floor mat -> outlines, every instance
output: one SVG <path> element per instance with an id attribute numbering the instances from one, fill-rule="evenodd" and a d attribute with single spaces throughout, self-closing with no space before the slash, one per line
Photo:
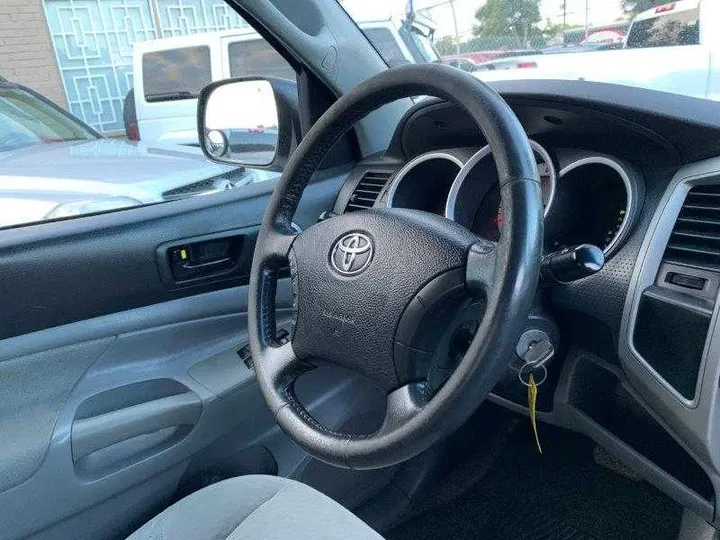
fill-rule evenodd
<path id="1" fill-rule="evenodd" d="M 593 459 L 594 444 L 586 438 L 560 429 L 542 426 L 543 455 L 538 453 L 526 422 L 520 422 L 507 440 L 505 449 L 488 473 L 478 482 L 455 499 L 415 516 L 386 534 L 388 540 L 456 539 L 461 540 L 609 540 L 620 539 L 653 540 L 676 539 L 682 512 L 679 506 L 647 483 L 620 476 L 596 464 Z"/>

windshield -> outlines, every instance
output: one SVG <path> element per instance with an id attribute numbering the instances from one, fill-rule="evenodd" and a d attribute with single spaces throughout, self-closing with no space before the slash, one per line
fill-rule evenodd
<path id="1" fill-rule="evenodd" d="M 430 38 L 422 34 L 420 30 L 415 28 L 410 28 L 408 32 L 415 46 L 419 53 L 418 57 L 418 61 L 431 62 L 435 62 L 440 59 L 439 55 L 435 49 Z"/>
<path id="2" fill-rule="evenodd" d="M 91 131 L 53 106 L 29 92 L 18 87 L 6 87 L 0 86 L 0 152 L 21 148 L 25 146 L 82 140 L 93 140 L 97 138 Z"/>
<path id="3" fill-rule="evenodd" d="M 626 44 L 627 48 L 660 47 L 666 47 L 698 44 L 700 39 L 699 30 L 699 9 L 692 9 L 678 12 L 660 13 L 655 16 L 634 22 L 629 32 Z"/>
<path id="4" fill-rule="evenodd" d="M 547 0 L 338 0 L 363 31 L 389 67 L 410 62 L 441 62 L 470 73 L 485 81 L 532 79 L 584 80 L 633 86 L 716 100 L 719 94 L 713 90 L 711 68 L 711 47 L 702 41 L 717 23 L 715 0 Z M 368 21 L 388 21 L 382 32 L 367 30 Z"/>

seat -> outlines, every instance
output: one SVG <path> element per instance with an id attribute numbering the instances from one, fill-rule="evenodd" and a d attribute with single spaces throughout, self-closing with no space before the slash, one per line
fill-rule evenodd
<path id="1" fill-rule="evenodd" d="M 131 535 L 127 540 L 242 540 L 246 539 L 269 540 L 308 539 L 319 540 L 383 540 L 375 531 L 339 504 L 321 493 L 305 485 L 289 479 L 269 476 L 254 475 L 235 478 L 219 482 L 194 493 L 174 504 Z"/>

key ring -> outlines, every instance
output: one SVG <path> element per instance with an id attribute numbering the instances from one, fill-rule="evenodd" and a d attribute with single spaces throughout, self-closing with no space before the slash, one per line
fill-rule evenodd
<path id="1" fill-rule="evenodd" d="M 540 380 L 535 382 L 535 385 L 539 387 L 539 386 L 543 384 L 547 378 L 547 370 L 544 365 L 542 365 L 536 368 L 533 364 L 526 364 L 521 367 L 518 372 L 518 377 L 521 383 L 525 386 L 529 387 L 530 385 L 529 378 L 534 370 L 542 370 L 542 376 Z M 527 376 L 528 381 L 526 382 L 523 377 L 524 375 Z"/>

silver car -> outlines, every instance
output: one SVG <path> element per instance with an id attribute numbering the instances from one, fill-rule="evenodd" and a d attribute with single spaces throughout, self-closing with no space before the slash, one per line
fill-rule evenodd
<path id="1" fill-rule="evenodd" d="M 35 92 L 23 86 L 0 81 L 0 227 L 87 214 L 183 198 L 188 196 L 215 192 L 266 179 L 274 173 L 214 164 L 206 160 L 198 148 L 177 145 L 149 146 L 139 142 L 105 138 L 90 127 Z"/>

